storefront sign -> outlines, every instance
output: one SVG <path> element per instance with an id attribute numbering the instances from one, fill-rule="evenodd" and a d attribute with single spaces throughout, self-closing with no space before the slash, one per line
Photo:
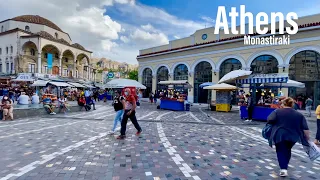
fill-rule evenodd
<path id="1" fill-rule="evenodd" d="M 38 78 L 44 78 L 51 79 L 55 79 L 59 77 L 57 75 L 49 74 L 35 73 L 34 76 Z"/>
<path id="2" fill-rule="evenodd" d="M 288 80 L 288 74 L 286 73 L 274 73 L 270 74 L 258 74 L 250 75 L 248 78 L 244 79 L 236 79 L 237 83 L 242 84 L 247 84 L 264 83 L 286 83 Z"/>
<path id="3" fill-rule="evenodd" d="M 15 81 L 34 81 L 34 78 L 32 77 L 32 73 L 19 73 L 17 79 L 16 77 Z"/>

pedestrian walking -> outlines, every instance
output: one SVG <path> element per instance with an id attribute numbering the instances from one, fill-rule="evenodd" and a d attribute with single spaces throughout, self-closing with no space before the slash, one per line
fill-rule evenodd
<path id="1" fill-rule="evenodd" d="M 320 105 L 318 105 L 316 109 L 317 123 L 317 130 L 316 137 L 314 142 L 316 145 L 320 145 Z"/>
<path id="2" fill-rule="evenodd" d="M 115 96 L 112 104 L 116 113 L 114 120 L 114 125 L 112 129 L 109 133 L 111 135 L 115 133 L 115 130 L 117 126 L 118 122 L 120 122 L 120 125 L 123 117 L 124 112 L 125 100 L 123 96 L 120 96 L 120 93 L 117 91 L 115 91 Z"/>
<path id="3" fill-rule="evenodd" d="M 310 97 L 308 97 L 305 103 L 306 105 L 307 116 L 310 117 L 311 117 L 311 112 L 313 101 Z"/>
<path id="4" fill-rule="evenodd" d="M 137 121 L 135 109 L 137 108 L 136 101 L 137 97 L 131 94 L 131 90 L 128 88 L 126 89 L 125 90 L 125 105 L 124 109 L 125 109 L 123 117 L 121 124 L 121 135 L 116 138 L 119 139 L 123 139 L 125 138 L 126 128 L 127 122 L 129 118 L 131 118 L 130 119 L 137 131 L 136 135 L 140 135 L 142 131 L 142 130 Z"/>
<path id="5" fill-rule="evenodd" d="M 288 176 L 288 171 L 287 173 L 288 166 L 291 156 L 291 150 L 293 146 L 294 146 L 296 142 L 300 142 L 302 145 L 309 146 L 309 129 L 305 118 L 302 114 L 297 111 L 293 109 L 294 104 L 294 100 L 291 98 L 286 98 L 283 102 L 283 108 L 277 109 L 271 113 L 268 117 L 268 124 L 271 124 L 272 126 L 271 134 L 269 138 L 269 144 L 272 148 L 273 143 L 274 145 L 275 143 L 277 156 L 280 168 L 280 176 L 283 177 Z"/>
<path id="6" fill-rule="evenodd" d="M 95 103 L 96 105 L 96 101 L 94 97 L 92 95 L 91 98 L 90 107 L 92 105 L 93 106 L 93 110 L 96 110 Z"/>
<path id="7" fill-rule="evenodd" d="M 254 106 L 252 98 L 248 93 L 246 96 L 247 100 L 247 104 L 248 118 L 246 121 L 247 122 L 252 122 L 252 118 Z"/>

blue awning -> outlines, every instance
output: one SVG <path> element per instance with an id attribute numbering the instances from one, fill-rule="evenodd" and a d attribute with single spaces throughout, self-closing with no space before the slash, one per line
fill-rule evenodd
<path id="1" fill-rule="evenodd" d="M 289 79 L 288 74 L 280 73 L 275 73 L 273 74 L 257 74 L 251 75 L 247 78 L 243 79 L 237 79 L 236 82 L 240 84 L 248 84 L 265 83 L 286 83 L 288 80 Z"/>
<path id="2" fill-rule="evenodd" d="M 210 82 L 205 82 L 207 83 L 203 83 L 198 86 L 201 88 L 214 85 L 214 83 Z"/>

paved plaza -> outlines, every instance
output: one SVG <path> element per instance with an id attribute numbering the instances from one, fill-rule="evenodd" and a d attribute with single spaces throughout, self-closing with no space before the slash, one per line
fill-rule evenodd
<path id="1" fill-rule="evenodd" d="M 0 180 L 13 179 L 47 180 L 85 179 L 118 180 L 137 179 L 146 180 L 221 179 L 278 179 L 279 166 L 276 157 L 275 148 L 270 148 L 266 140 L 261 137 L 261 130 L 264 125 L 263 122 L 246 123 L 240 120 L 238 112 L 226 113 L 209 112 L 205 106 L 193 106 L 189 112 L 175 112 L 156 109 L 156 106 L 144 103 L 136 112 L 143 131 L 139 137 L 135 135 L 136 130 L 129 121 L 127 132 L 127 138 L 123 140 L 117 140 L 115 135 L 106 135 L 112 126 L 115 113 L 110 105 L 103 104 L 97 105 L 97 111 L 71 113 L 64 115 L 58 114 L 54 116 L 19 119 L 13 122 L 0 122 L 0 144 L 2 157 L 0 161 Z M 297 144 L 294 148 L 289 170 L 289 179 L 320 179 L 320 161 L 310 162 L 301 146 Z M 308 122 L 314 136 L 316 128 L 315 121 Z"/>

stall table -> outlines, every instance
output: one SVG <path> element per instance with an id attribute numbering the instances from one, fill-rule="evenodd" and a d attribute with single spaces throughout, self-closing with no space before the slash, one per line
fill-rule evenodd
<path id="1" fill-rule="evenodd" d="M 184 111 L 185 109 L 184 102 L 180 102 L 176 100 L 165 99 L 161 99 L 160 108 L 161 109 L 171 110 L 178 111 Z"/>
<path id="2" fill-rule="evenodd" d="M 260 106 L 255 106 L 253 110 L 252 119 L 257 120 L 263 121 L 267 121 L 268 116 L 275 110 L 277 109 L 273 108 Z M 241 119 L 245 119 L 248 118 L 248 112 L 246 108 L 248 107 L 246 106 L 240 106 L 241 115 Z"/>

